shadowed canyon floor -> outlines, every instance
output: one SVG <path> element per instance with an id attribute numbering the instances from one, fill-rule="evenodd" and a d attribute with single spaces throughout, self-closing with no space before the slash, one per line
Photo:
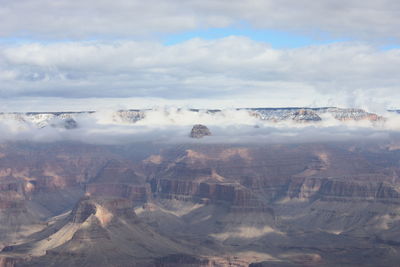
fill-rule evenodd
<path id="1" fill-rule="evenodd" d="M 126 146 L 108 145 L 89 145 L 78 143 L 9 143 L 0 145 L 0 266 L 397 266 L 400 259 L 400 141 L 392 141 L 290 144 L 282 145 L 209 145 L 205 144 L 171 145 L 137 144 Z"/>

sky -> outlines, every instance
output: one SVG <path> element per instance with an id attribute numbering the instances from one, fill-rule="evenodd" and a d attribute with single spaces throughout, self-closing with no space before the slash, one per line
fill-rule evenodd
<path id="1" fill-rule="evenodd" d="M 160 106 L 173 106 L 195 108 L 272 107 L 298 106 L 311 107 L 323 106 L 358 107 L 373 111 L 400 108 L 400 2 L 396 0 L 215 0 L 148 0 L 144 1 L 130 0 L 18 0 L 0 0 L 0 112 L 17 111 L 52 111 L 150 108 Z"/>

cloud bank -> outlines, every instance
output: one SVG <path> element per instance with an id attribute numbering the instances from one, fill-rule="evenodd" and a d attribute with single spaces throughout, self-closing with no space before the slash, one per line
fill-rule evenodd
<path id="1" fill-rule="evenodd" d="M 234 26 L 241 22 L 247 23 L 257 28 L 289 31 L 312 35 L 319 37 L 326 35 L 342 37 L 356 37 L 370 40 L 385 39 L 392 39 L 399 40 L 400 34 L 398 30 L 399 22 L 398 12 L 400 5 L 397 0 L 333 0 L 317 1 L 299 0 L 295 1 L 283 0 L 228 0 L 188 0 L 184 1 L 176 0 L 163 1 L 153 0 L 142 1 L 136 0 L 116 0 L 112 1 L 88 0 L 75 1 L 63 0 L 22 0 L 16 1 L 0 0 L 0 15 L 3 19 L 0 25 L 0 36 L 26 36 L 30 37 L 68 39 L 72 38 L 105 37 L 111 38 L 120 37 L 148 37 L 156 34 L 180 32 L 198 29 Z"/>
<path id="2" fill-rule="evenodd" d="M 197 112 L 185 109 L 167 108 L 145 111 L 145 117 L 134 123 L 123 118 L 116 116 L 116 112 L 109 110 L 105 110 L 89 114 L 85 113 L 74 115 L 79 127 L 71 130 L 67 130 L 59 126 L 58 121 L 53 120 L 46 126 L 42 123 L 45 118 L 40 116 L 28 123 L 16 119 L 11 116 L 1 118 L 0 123 L 1 142 L 16 141 L 50 142 L 61 141 L 74 141 L 95 144 L 126 144 L 148 142 L 165 144 L 188 143 L 253 143 L 257 144 L 282 143 L 324 142 L 341 141 L 384 140 L 400 137 L 400 115 L 392 113 L 386 114 L 386 120 L 375 122 L 366 120 L 358 121 L 339 121 L 330 114 L 325 114 L 322 121 L 303 123 L 286 120 L 277 122 L 261 120 L 253 116 L 247 110 L 226 110 L 216 113 L 211 113 L 204 110 Z M 208 126 L 213 135 L 202 139 L 193 139 L 188 136 L 192 126 L 199 123 Z"/>
<path id="3" fill-rule="evenodd" d="M 105 108 L 146 108 L 162 105 L 210 108 L 278 106 L 329 106 L 360 107 L 375 111 L 399 107 L 397 101 L 400 97 L 399 82 L 400 59 L 399 4 L 398 0 L 331 0 L 319 1 L 299 0 L 295 1 L 281 0 L 177 0 L 161 1 L 117 0 L 113 1 L 95 0 L 72 1 L 68 0 L 22 0 L 16 1 L 0 0 L 0 111 L 83 110 Z M 233 36 L 217 39 L 207 34 L 209 29 L 230 32 L 240 32 L 252 38 L 252 30 L 264 36 L 261 40 L 272 40 L 276 32 L 287 34 L 290 41 L 296 42 L 296 35 L 320 44 L 291 49 L 276 49 L 267 43 L 238 36 Z M 183 35 L 196 36 L 196 32 L 206 32 L 203 39 L 195 38 L 171 46 L 162 43 Z"/>
<path id="4" fill-rule="evenodd" d="M 400 74 L 400 49 L 381 50 L 369 45 L 358 43 L 341 43 L 290 49 L 275 49 L 265 43 L 257 42 L 244 37 L 232 37 L 213 40 L 193 39 L 183 43 L 169 46 L 154 42 L 117 41 L 113 42 L 74 42 L 45 44 L 33 43 L 18 45 L 1 45 L 0 50 L 0 97 L 11 103 L 14 99 L 29 98 L 65 98 L 72 102 L 78 99 L 99 99 L 126 98 L 143 99 L 142 103 L 149 99 L 166 99 L 172 103 L 186 100 L 186 104 L 193 100 L 203 104 L 209 101 L 219 102 L 223 105 L 274 106 L 278 103 L 282 106 L 292 105 L 305 106 L 332 106 L 369 107 L 375 102 L 386 108 L 399 106 L 396 99 L 400 99 L 400 91 L 398 87 Z"/>

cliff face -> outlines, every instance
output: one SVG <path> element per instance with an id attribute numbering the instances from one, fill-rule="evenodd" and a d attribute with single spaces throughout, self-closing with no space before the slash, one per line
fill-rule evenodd
<path id="1" fill-rule="evenodd" d="M 233 208 L 242 210 L 243 211 L 261 211 L 268 210 L 267 205 L 261 201 L 248 189 L 238 184 L 220 183 L 211 183 L 201 182 L 201 183 L 189 181 L 166 179 L 153 179 L 151 182 L 152 192 L 156 198 L 176 199 L 181 200 L 191 201 L 204 204 L 224 203 L 229 205 Z"/>
<path id="2" fill-rule="evenodd" d="M 111 183 L 92 183 L 85 186 L 85 191 L 86 195 L 93 196 L 102 196 L 119 197 L 129 199 L 137 203 L 144 203 L 150 200 L 151 198 L 150 185 L 147 184 L 142 186 L 136 185 L 125 184 Z"/>
<path id="3" fill-rule="evenodd" d="M 159 156 L 160 160 L 156 163 L 147 160 L 143 162 L 143 169 L 148 177 L 152 177 L 149 181 L 153 192 L 161 197 L 191 196 L 196 199 L 208 199 L 212 201 L 226 201 L 230 203 L 250 203 L 258 197 L 273 202 L 286 197 L 293 198 L 310 199 L 335 197 L 340 198 L 356 198 L 373 199 L 377 201 L 391 199 L 395 202 L 398 197 L 397 166 L 382 168 L 373 161 L 375 156 L 368 153 L 352 152 L 345 147 L 341 148 L 328 146 L 318 147 L 308 146 L 293 146 L 292 148 L 276 146 L 270 146 L 262 149 L 258 148 L 211 148 L 208 154 L 204 147 L 196 151 L 188 150 L 179 153 L 173 152 L 176 156 L 164 155 Z M 387 158 L 396 157 L 397 153 L 388 153 Z"/>
<path id="4" fill-rule="evenodd" d="M 389 183 L 365 181 L 354 181 L 342 179 L 312 178 L 296 178 L 291 180 L 288 186 L 287 196 L 291 198 L 310 199 L 320 198 L 327 199 L 332 198 L 355 199 L 361 199 L 379 201 L 390 201 L 394 203 L 399 201 L 400 194 L 398 186 Z"/>

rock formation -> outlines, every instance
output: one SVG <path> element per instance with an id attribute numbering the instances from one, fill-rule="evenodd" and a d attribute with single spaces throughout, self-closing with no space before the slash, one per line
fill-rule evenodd
<path id="1" fill-rule="evenodd" d="M 374 123 L 379 122 L 383 122 L 387 119 L 377 114 L 371 113 L 361 109 L 328 107 L 320 108 L 246 108 L 236 110 L 241 117 L 246 112 L 251 116 L 257 118 L 261 123 L 264 121 L 274 122 L 291 121 L 297 123 L 311 123 L 318 122 L 327 118 L 331 117 L 344 123 L 347 121 L 369 121 Z M 16 121 L 22 128 L 27 126 L 30 127 L 44 128 L 50 126 L 57 128 L 70 129 L 76 129 L 79 125 L 82 118 L 84 121 L 95 118 L 100 115 L 93 111 L 83 111 L 79 112 L 40 112 L 18 113 L 0 113 L 0 122 L 5 121 Z M 175 120 L 167 110 L 119 110 L 108 114 L 99 114 L 105 117 L 105 121 L 109 120 L 113 123 L 122 124 L 134 124 L 146 118 L 148 112 L 159 112 L 164 116 L 166 120 Z M 225 110 L 205 110 L 191 109 L 186 111 L 196 113 L 201 112 L 210 116 L 218 116 L 219 119 L 225 115 L 221 114 Z M 199 134 L 194 133 L 194 138 L 200 138 L 209 135 L 204 125 L 194 125 L 199 128 Z M 399 110 L 389 110 L 395 115 L 400 114 Z M 231 111 L 230 115 L 234 115 L 236 111 Z"/>
<path id="2" fill-rule="evenodd" d="M 311 110 L 303 109 L 300 110 L 295 112 L 294 112 L 292 120 L 296 121 L 297 122 L 317 122 L 322 120 L 320 116 L 315 112 Z"/>
<path id="3" fill-rule="evenodd" d="M 400 235 L 398 206 L 400 202 L 400 168 L 398 164 L 400 149 L 388 149 L 385 143 L 338 143 L 332 144 L 301 144 L 241 145 L 212 144 L 164 145 L 146 152 L 134 144 L 128 147 L 54 143 L 50 144 L 6 144 L 0 146 L 0 266 L 131 266 L 250 266 L 376 266 L 397 266 L 400 258 Z"/>
<path id="4" fill-rule="evenodd" d="M 203 138 L 205 136 L 211 136 L 211 133 L 207 126 L 199 124 L 195 124 L 197 125 L 194 125 L 190 133 L 190 137 L 193 138 Z"/>

